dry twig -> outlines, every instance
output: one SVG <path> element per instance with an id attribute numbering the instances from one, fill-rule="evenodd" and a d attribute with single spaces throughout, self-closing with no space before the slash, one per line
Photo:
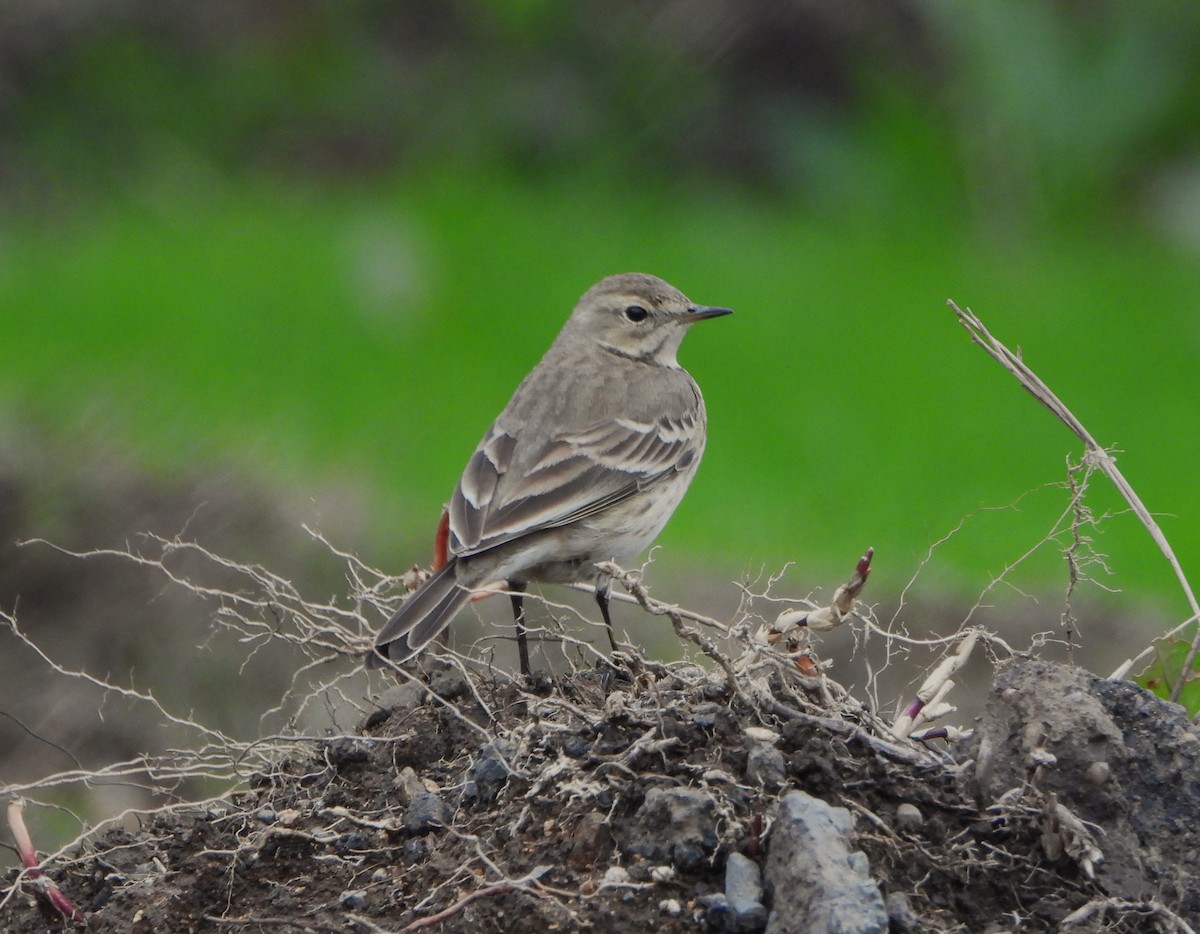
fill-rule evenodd
<path id="1" fill-rule="evenodd" d="M 1084 464 L 1098 468 L 1111 480 L 1156 543 L 1173 570 L 1195 618 L 1200 617 L 1200 604 L 1170 544 L 1156 521 L 1119 469 L 1110 453 L 1098 444 L 1091 434 L 1049 387 L 1024 363 L 1019 353 L 1014 353 L 989 332 L 978 317 L 968 309 L 962 309 L 950 300 L 951 307 L 972 339 L 1017 379 L 1019 383 L 1085 444 Z M 1182 668 L 1183 674 L 1172 688 L 1170 700 L 1177 701 L 1187 673 L 1191 671 L 1200 647 L 1200 628 L 1198 628 Z"/>
<path id="2" fill-rule="evenodd" d="M 1063 928 L 1074 927 L 1110 913 L 1134 919 L 1152 921 L 1169 934 L 1196 934 L 1195 929 L 1179 916 L 1156 901 L 1132 901 L 1114 897 L 1094 899 L 1065 917 L 1060 923 Z"/>

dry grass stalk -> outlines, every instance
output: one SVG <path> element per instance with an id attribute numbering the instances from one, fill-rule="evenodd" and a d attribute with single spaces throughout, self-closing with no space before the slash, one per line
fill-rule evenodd
<path id="1" fill-rule="evenodd" d="M 1192 620 L 1200 618 L 1200 604 L 1169 542 L 1151 513 L 1118 468 L 1112 455 L 1099 444 L 1085 427 L 1057 396 L 1023 361 L 1019 353 L 1014 353 L 989 332 L 978 317 L 968 309 L 962 309 L 952 299 L 948 303 L 972 339 L 1017 379 L 1020 384 L 1085 444 L 1084 463 L 1100 470 L 1111 480 L 1162 552 L 1173 570 L 1192 611 Z M 1200 649 L 1200 628 L 1197 629 L 1181 672 L 1190 672 Z M 1186 678 L 1182 676 L 1172 687 L 1171 700 L 1177 701 Z"/>

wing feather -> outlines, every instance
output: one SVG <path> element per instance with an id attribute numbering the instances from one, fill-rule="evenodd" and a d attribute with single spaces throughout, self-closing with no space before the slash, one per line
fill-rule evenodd
<path id="1" fill-rule="evenodd" d="M 683 413 L 644 420 L 627 418 L 605 419 L 546 439 L 523 436 L 521 432 L 492 426 L 469 463 L 452 499 L 450 511 L 451 549 L 458 556 L 472 555 L 528 534 L 572 523 L 614 506 L 675 472 L 690 467 L 702 451 L 704 411 L 696 395 L 696 404 Z M 516 469 L 518 462 L 529 467 Z"/>

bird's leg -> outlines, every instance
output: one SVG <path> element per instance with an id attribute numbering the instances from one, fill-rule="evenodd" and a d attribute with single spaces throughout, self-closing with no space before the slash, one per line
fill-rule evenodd
<path id="1" fill-rule="evenodd" d="M 612 581 L 610 577 L 601 576 L 597 581 L 595 597 L 605 623 L 609 640 L 613 653 L 618 653 L 618 647 L 614 634 L 609 608 L 609 599 L 611 591 Z M 601 675 L 601 682 L 603 693 L 607 695 L 615 679 L 630 680 L 632 673 L 617 667 L 617 662 L 611 658 L 602 662 L 603 671 Z"/>
<path id="2" fill-rule="evenodd" d="M 525 582 L 517 581 L 508 581 L 508 587 L 513 610 L 517 639 L 521 673 L 527 679 L 531 679 L 531 674 L 524 617 L 524 596 L 526 588 Z"/>
<path id="3" fill-rule="evenodd" d="M 611 648 L 614 652 L 619 650 L 615 637 L 609 610 L 609 600 L 612 584 L 612 579 L 606 577 L 597 583 L 595 594 L 595 598 L 601 612 L 606 628 Z"/>

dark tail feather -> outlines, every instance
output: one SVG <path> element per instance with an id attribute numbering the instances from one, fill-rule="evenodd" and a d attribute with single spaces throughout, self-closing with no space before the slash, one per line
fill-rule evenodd
<path id="1" fill-rule="evenodd" d="M 451 559 L 406 600 L 378 634 L 374 648 L 367 656 L 367 668 L 383 668 L 385 657 L 395 663 L 401 663 L 413 657 L 446 628 L 457 613 L 469 600 L 470 592 L 458 584 L 455 569 L 456 561 Z"/>

